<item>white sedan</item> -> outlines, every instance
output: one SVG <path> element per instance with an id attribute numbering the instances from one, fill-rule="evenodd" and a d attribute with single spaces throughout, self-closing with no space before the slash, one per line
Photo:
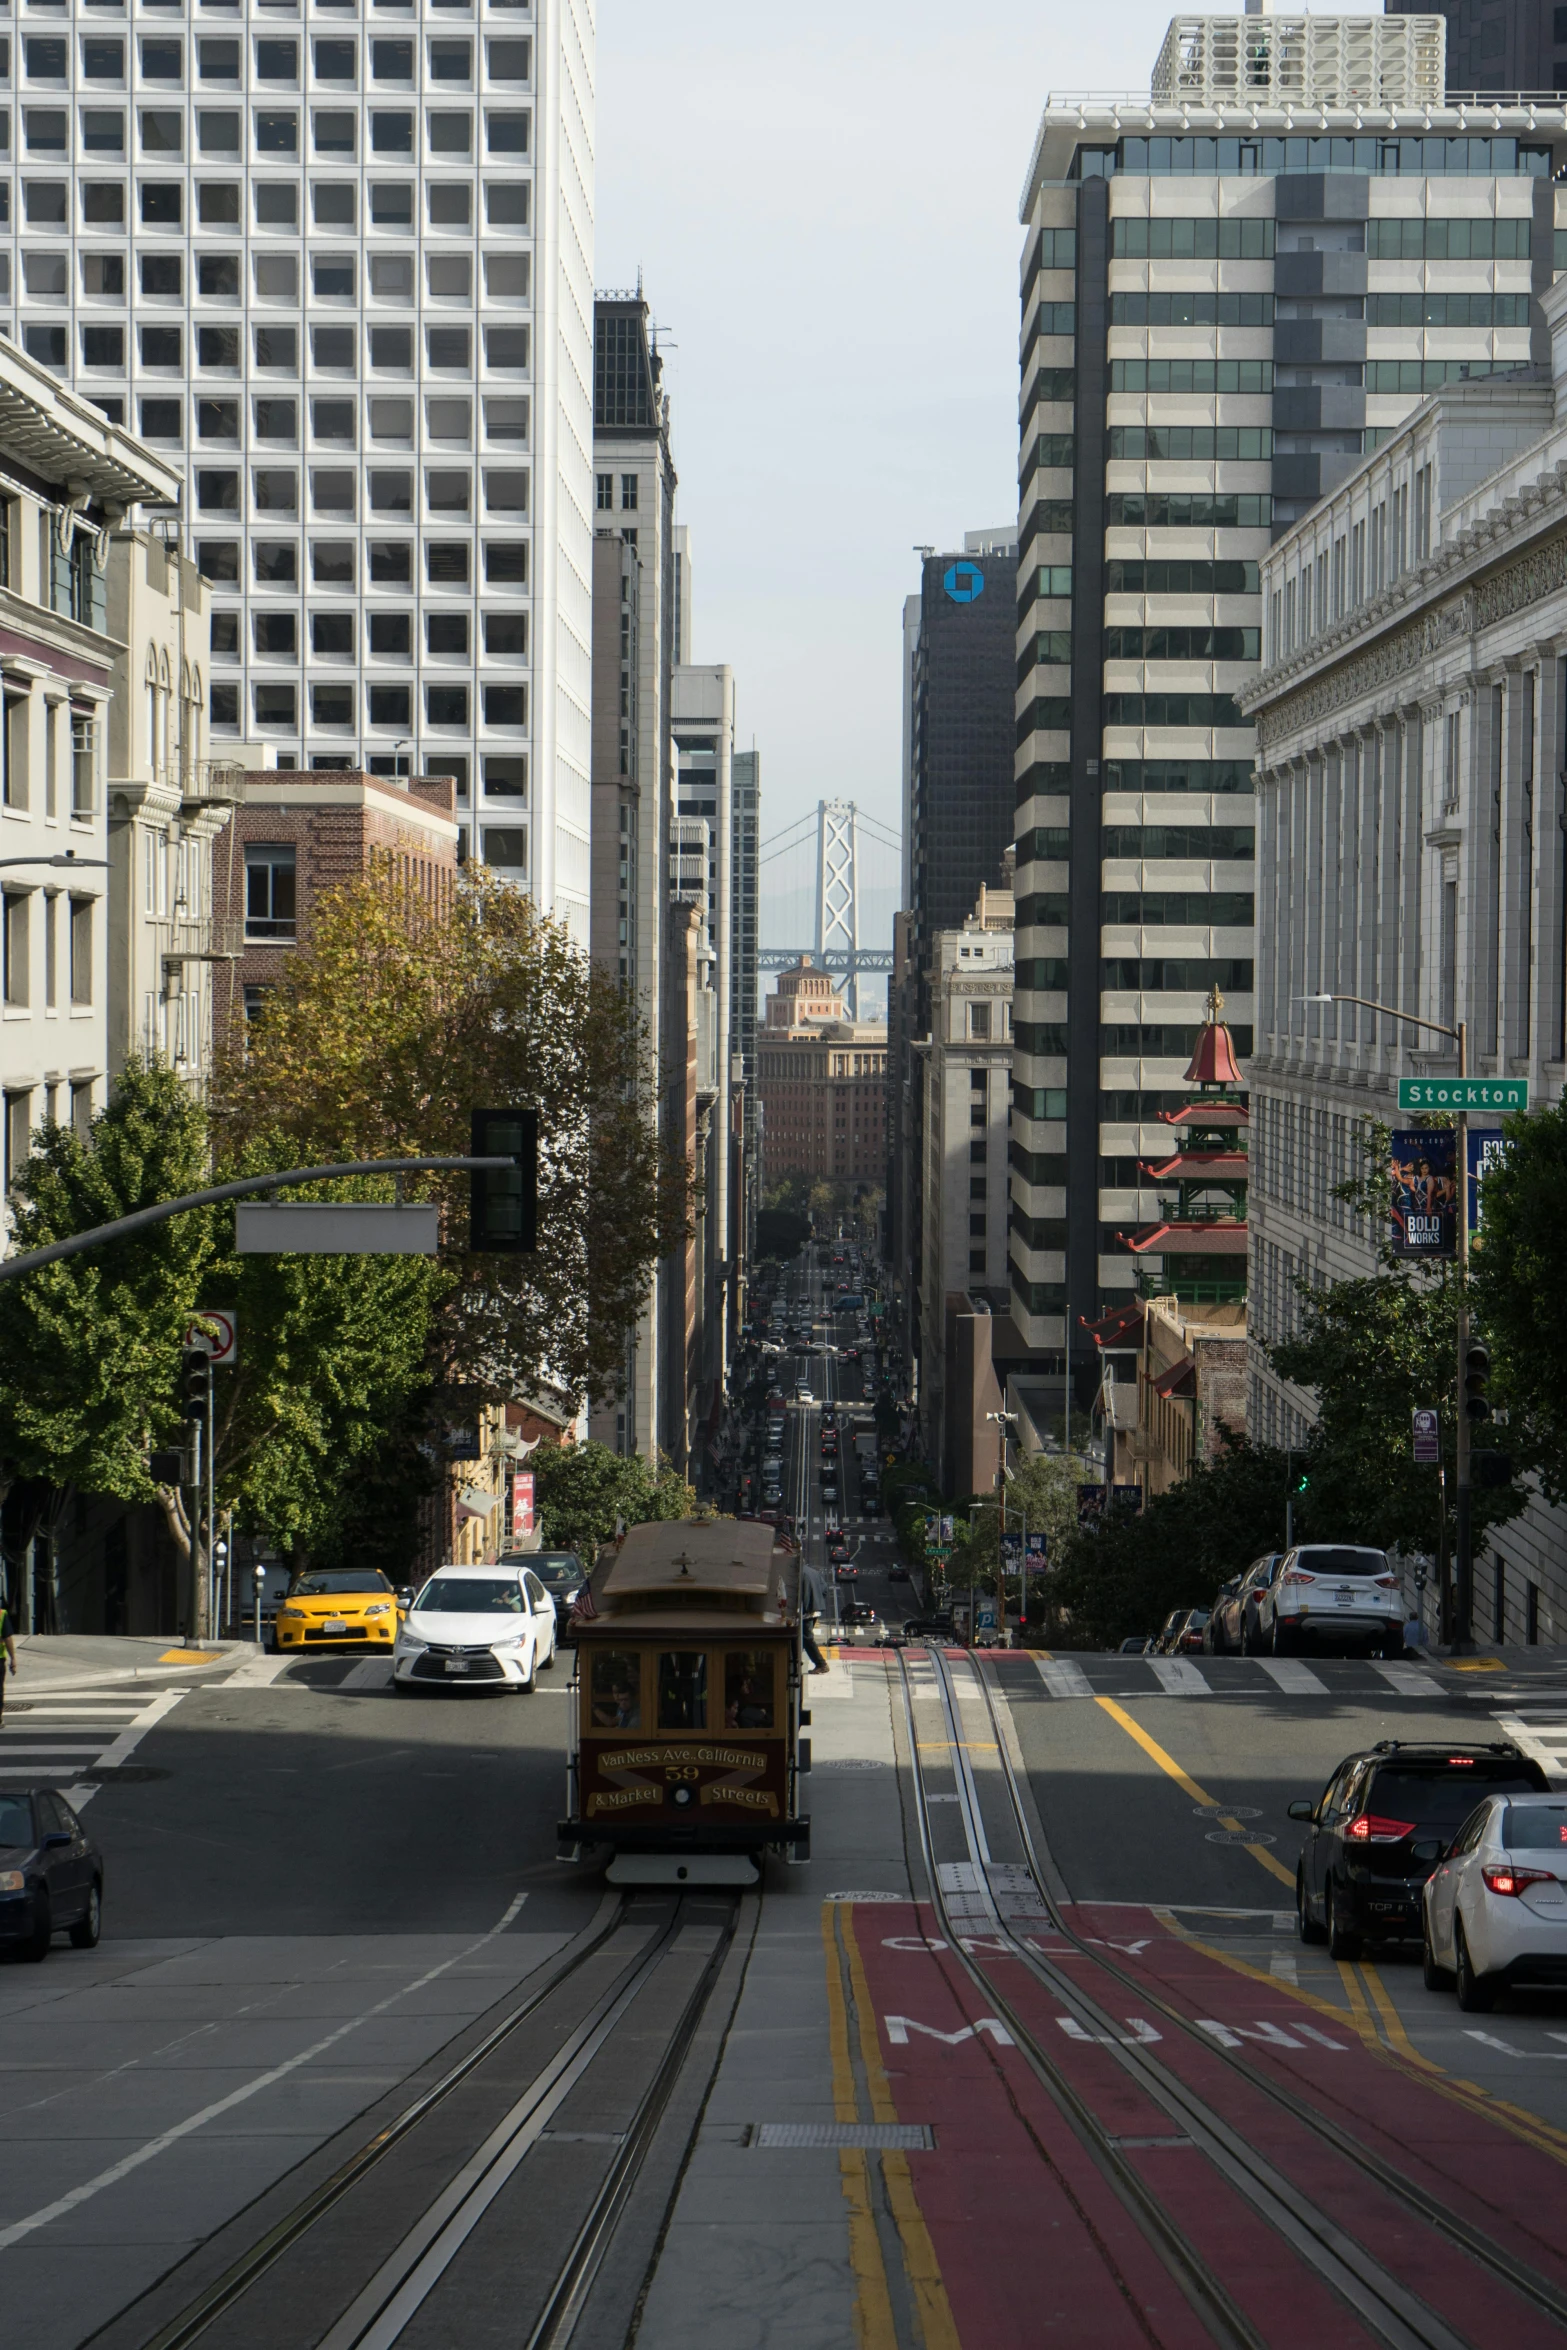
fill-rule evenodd
<path id="1" fill-rule="evenodd" d="M 1567 1798 L 1551 1793 L 1514 1793 L 1484 1798 L 1461 1827 L 1424 1889 L 1424 1970 L 1426 1985 L 1434 1990 L 1455 1983 L 1460 2007 L 1468 2011 L 1488 2011 L 1500 1991 L 1514 1985 L 1567 1987 Z"/>
<path id="2" fill-rule="evenodd" d="M 454 1688 L 505 1687 L 524 1694 L 534 1689 L 538 1671 L 553 1664 L 556 1651 L 556 1617 L 553 1599 L 534 1573 L 519 1562 L 511 1565 L 447 1566 L 430 1578 L 416 1595 L 400 1629 L 394 1653 L 394 1688 L 403 1695 L 438 1684 Z"/>

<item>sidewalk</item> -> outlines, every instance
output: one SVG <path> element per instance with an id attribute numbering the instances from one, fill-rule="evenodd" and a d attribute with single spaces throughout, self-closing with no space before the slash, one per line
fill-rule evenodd
<path id="1" fill-rule="evenodd" d="M 32 1634 L 17 1636 L 18 1670 L 11 1687 L 15 1696 L 43 1695 L 156 1677 L 166 1682 L 171 1672 L 199 1670 L 237 1661 L 254 1652 L 252 1643 L 215 1640 L 200 1648 L 183 1648 L 176 1638 L 165 1636 L 52 1635 Z"/>

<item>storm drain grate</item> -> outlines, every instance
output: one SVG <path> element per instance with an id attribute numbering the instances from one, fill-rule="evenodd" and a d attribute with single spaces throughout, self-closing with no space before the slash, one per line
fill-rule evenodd
<path id="1" fill-rule="evenodd" d="M 748 2143 L 756 2147 L 886 2150 L 934 2150 L 936 2143 L 933 2127 L 921 2124 L 870 2124 L 777 2122 L 753 2125 Z"/>

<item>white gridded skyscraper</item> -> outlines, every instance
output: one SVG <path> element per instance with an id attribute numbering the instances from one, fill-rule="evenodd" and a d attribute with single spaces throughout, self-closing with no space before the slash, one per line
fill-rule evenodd
<path id="1" fill-rule="evenodd" d="M 204 665 L 213 758 L 230 745 L 275 744 L 280 764 L 453 773 L 469 845 L 588 936 L 594 38 L 592 0 L 25 0 L 3 47 L 14 97 L 2 330 L 186 471 L 185 540 L 212 583 L 212 642 Z"/>

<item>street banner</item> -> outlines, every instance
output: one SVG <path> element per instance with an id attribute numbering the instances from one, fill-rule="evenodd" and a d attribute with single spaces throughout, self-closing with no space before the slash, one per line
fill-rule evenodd
<path id="1" fill-rule="evenodd" d="M 1417 1408 L 1412 1413 L 1412 1433 L 1413 1459 L 1418 1464 L 1436 1464 L 1440 1462 L 1440 1431 L 1439 1414 L 1435 1409 Z"/>
<path id="2" fill-rule="evenodd" d="M 1396 1130 L 1390 1137 L 1390 1164 L 1392 1244 L 1396 1256 L 1437 1261 L 1456 1254 L 1456 1167 L 1454 1130 Z"/>
<path id="3" fill-rule="evenodd" d="M 1470 1127 L 1468 1131 L 1468 1221 L 1472 1241 L 1480 1234 L 1482 1227 L 1482 1190 L 1485 1179 L 1504 1158 L 1508 1148 L 1507 1140 L 1500 1132 Z"/>
<path id="4" fill-rule="evenodd" d="M 1047 1561 L 1047 1536 L 1042 1532 L 1027 1534 L 1025 1540 L 1025 1572 L 1043 1571 Z"/>
<path id="5" fill-rule="evenodd" d="M 1001 1547 L 1001 1557 L 1004 1570 L 1009 1573 L 1017 1571 L 1020 1563 L 1022 1542 L 1021 1536 L 1014 1534 L 1007 1534 L 1002 1536 Z"/>
<path id="6" fill-rule="evenodd" d="M 535 1473 L 531 1471 L 516 1471 L 512 1478 L 512 1538 L 514 1542 L 531 1536 L 534 1530 Z"/>
<path id="7" fill-rule="evenodd" d="M 940 1538 L 944 1543 L 951 1544 L 955 1539 L 953 1515 L 948 1514 L 941 1517 Z"/>

